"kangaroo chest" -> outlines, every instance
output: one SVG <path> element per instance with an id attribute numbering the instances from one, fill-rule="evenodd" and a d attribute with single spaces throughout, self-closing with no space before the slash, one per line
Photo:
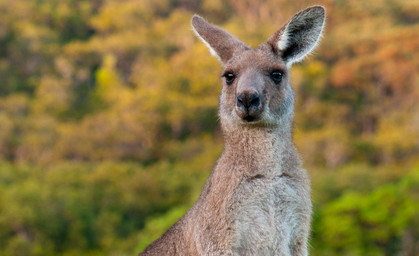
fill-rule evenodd
<path id="1" fill-rule="evenodd" d="M 291 255 L 288 251 L 298 226 L 309 221 L 310 210 L 304 210 L 309 198 L 304 191 L 305 184 L 302 180 L 293 176 L 295 174 L 299 175 L 299 167 L 287 164 L 285 158 L 277 158 L 278 154 L 285 157 L 285 154 L 267 150 L 262 153 L 255 150 L 249 150 L 235 158 L 236 162 L 232 163 L 232 156 L 225 154 L 220 158 L 218 164 L 209 180 L 206 188 L 203 194 L 202 207 L 197 207 L 205 218 L 200 218 L 205 223 L 198 239 L 206 245 L 202 250 L 203 254 L 234 255 Z M 287 155 L 286 160 L 293 157 Z"/>
<path id="2" fill-rule="evenodd" d="M 242 182 L 238 187 L 233 197 L 233 201 L 230 207 L 235 208 L 234 224 L 235 234 L 233 251 L 239 255 L 249 255 L 253 254 L 262 255 L 274 255 L 281 247 L 282 249 L 291 241 L 293 227 L 297 225 L 298 217 L 293 214 L 295 208 L 300 208 L 298 205 L 300 201 L 290 179 L 286 176 L 275 176 L 273 177 L 252 177 Z"/>

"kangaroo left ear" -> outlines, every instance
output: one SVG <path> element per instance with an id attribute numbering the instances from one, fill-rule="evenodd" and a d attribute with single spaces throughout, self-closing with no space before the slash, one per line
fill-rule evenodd
<path id="1" fill-rule="evenodd" d="M 204 42 L 206 46 L 210 49 L 211 54 L 215 56 L 224 64 L 228 62 L 234 55 L 250 48 L 246 46 L 246 45 L 228 32 L 221 28 L 215 25 L 209 23 L 199 16 L 198 15 L 194 15 L 191 21 L 192 28 L 200 40 Z"/>
<path id="2" fill-rule="evenodd" d="M 278 31 L 270 37 L 267 41 L 273 48 L 282 58 L 286 62 L 287 66 L 291 66 L 294 63 L 300 61 L 315 48 L 321 36 L 325 22 L 325 9 L 321 6 L 313 6 L 298 13 L 290 19 L 288 23 Z"/>

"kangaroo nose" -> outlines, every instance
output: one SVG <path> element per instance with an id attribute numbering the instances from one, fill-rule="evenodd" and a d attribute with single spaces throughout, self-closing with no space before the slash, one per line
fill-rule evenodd
<path id="1" fill-rule="evenodd" d="M 250 108 L 251 107 L 258 107 L 260 103 L 260 98 L 258 94 L 256 93 L 242 93 L 237 96 L 237 107 L 243 107 L 246 109 Z"/>

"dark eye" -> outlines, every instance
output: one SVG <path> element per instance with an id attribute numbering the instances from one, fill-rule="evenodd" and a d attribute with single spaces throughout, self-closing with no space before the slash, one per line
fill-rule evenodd
<path id="1" fill-rule="evenodd" d="M 283 76 L 282 72 L 278 71 L 272 71 L 270 75 L 270 77 L 274 82 L 275 84 L 279 84 L 281 81 Z"/>
<path id="2" fill-rule="evenodd" d="M 232 72 L 228 72 L 224 74 L 224 75 L 227 85 L 231 85 L 236 77 L 235 76 Z"/>

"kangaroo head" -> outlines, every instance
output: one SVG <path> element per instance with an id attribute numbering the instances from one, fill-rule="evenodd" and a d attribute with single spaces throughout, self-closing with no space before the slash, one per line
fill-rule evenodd
<path id="1" fill-rule="evenodd" d="M 192 18 L 192 26 L 196 34 L 207 46 L 212 54 L 218 58 L 223 66 L 223 87 L 220 99 L 220 116 L 222 124 L 229 123 L 236 125 L 255 125 L 270 126 L 281 125 L 285 120 L 291 121 L 293 116 L 294 94 L 289 82 L 289 69 L 293 63 L 301 60 L 315 48 L 323 30 L 325 19 L 325 9 L 320 6 L 314 6 L 299 12 L 265 42 L 255 49 L 250 48 L 228 32 L 214 25 L 207 22 L 202 18 L 196 15 Z"/>

